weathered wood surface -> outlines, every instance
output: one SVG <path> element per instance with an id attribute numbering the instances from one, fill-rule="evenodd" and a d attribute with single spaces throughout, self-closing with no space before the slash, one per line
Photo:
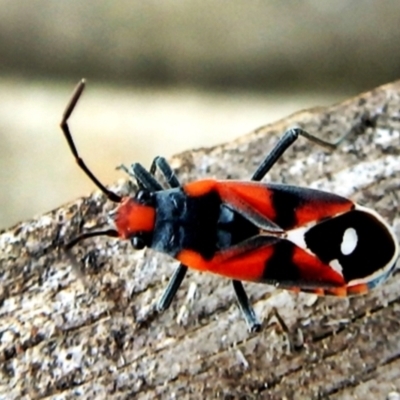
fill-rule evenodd
<path id="1" fill-rule="evenodd" d="M 148 250 L 134 252 L 129 243 L 105 238 L 84 241 L 75 251 L 82 273 L 80 277 L 60 248 L 62 244 L 84 230 L 107 222 L 106 213 L 114 207 L 97 192 L 34 220 L 22 223 L 0 234 L 0 363 L 0 399 L 69 399 L 81 395 L 86 399 L 216 398 L 284 398 L 381 399 L 400 388 L 400 277 L 396 275 L 380 288 L 365 296 L 351 299 L 319 298 L 306 294 L 298 295 L 263 285 L 247 284 L 256 312 L 265 322 L 261 333 L 249 335 L 237 309 L 230 282 L 222 278 L 194 272 L 189 273 L 170 310 L 161 315 L 154 312 L 154 305 L 174 267 L 174 261 Z M 269 180 L 324 188 L 347 196 L 380 212 L 395 228 L 400 238 L 399 190 L 400 186 L 400 81 L 379 88 L 338 105 L 297 113 L 282 121 L 261 128 L 231 143 L 213 148 L 184 153 L 173 158 L 172 164 L 183 182 L 206 176 L 222 178 L 247 178 L 287 127 L 298 125 L 325 138 L 336 138 L 353 128 L 354 134 L 333 154 L 300 138 L 268 175 Z M 287 337 L 275 320 L 266 318 L 275 306 L 288 327 L 290 340 L 298 345 L 291 349 Z M 378 114 L 375 127 L 363 129 L 360 122 L 366 115 L 372 118 Z M 194 301 L 186 295 L 195 290 Z"/>

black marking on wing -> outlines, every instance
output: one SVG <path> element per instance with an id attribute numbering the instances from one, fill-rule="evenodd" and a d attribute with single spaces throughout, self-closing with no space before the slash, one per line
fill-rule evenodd
<path id="1" fill-rule="evenodd" d="M 286 240 L 278 240 L 274 245 L 274 254 L 266 262 L 263 277 L 263 281 L 292 282 L 296 282 L 300 281 L 301 277 L 299 269 L 293 261 L 294 244 Z"/>
<path id="2" fill-rule="evenodd" d="M 305 237 L 305 241 L 309 249 L 324 262 L 328 264 L 333 260 L 338 260 L 343 270 L 342 272 L 346 282 L 356 279 L 364 278 L 385 267 L 392 258 L 396 250 L 392 237 L 386 226 L 373 215 L 367 212 L 359 210 L 354 210 L 331 219 L 326 220 L 316 225 L 306 232 Z M 341 245 L 345 231 L 351 227 L 356 231 L 357 237 L 357 242 L 354 251 L 345 256 L 341 251 Z"/>

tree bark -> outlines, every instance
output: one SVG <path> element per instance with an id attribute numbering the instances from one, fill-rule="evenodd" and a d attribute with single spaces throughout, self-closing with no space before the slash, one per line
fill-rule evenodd
<path id="1" fill-rule="evenodd" d="M 263 326 L 261 333 L 249 334 L 236 306 L 230 281 L 216 276 L 194 272 L 188 274 L 170 309 L 162 314 L 156 313 L 154 306 L 175 266 L 174 260 L 150 250 L 134 251 L 128 242 L 102 237 L 82 241 L 74 250 L 74 257 L 67 257 L 62 245 L 83 231 L 108 224 L 107 213 L 114 208 L 98 191 L 36 219 L 18 224 L 0 235 L 0 399 L 43 398 L 69 399 L 81 395 L 86 399 L 221 398 L 309 399 L 313 398 L 354 399 L 385 398 L 392 391 L 400 390 L 400 311 L 399 277 L 395 275 L 379 288 L 364 296 L 341 299 L 294 293 L 259 284 L 245 284 Z M 374 89 L 337 105 L 300 112 L 221 146 L 190 151 L 173 157 L 171 163 L 182 183 L 209 176 L 221 179 L 247 179 L 287 128 L 297 125 L 322 138 L 333 141 L 352 129 L 352 135 L 333 153 L 301 138 L 287 152 L 267 176 L 268 180 L 318 188 L 341 194 L 376 210 L 392 225 L 400 238 L 399 190 L 400 186 L 400 81 Z M 121 192 L 131 190 L 125 182 L 115 188 Z M 276 308 L 284 324 L 270 313 Z"/>

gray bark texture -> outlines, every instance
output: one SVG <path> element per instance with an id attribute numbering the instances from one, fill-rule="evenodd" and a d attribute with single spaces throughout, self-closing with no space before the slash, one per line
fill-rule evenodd
<path id="1" fill-rule="evenodd" d="M 400 279 L 396 274 L 379 288 L 364 296 L 349 298 L 322 298 L 307 294 L 297 294 L 260 284 L 244 284 L 263 325 L 261 333 L 249 334 L 236 305 L 231 283 L 226 279 L 208 274 L 189 272 L 170 309 L 160 315 L 153 308 L 177 262 L 150 250 L 134 251 L 129 242 L 102 237 L 85 240 L 73 249 L 74 259 L 66 255 L 62 245 L 83 231 L 108 225 L 107 213 L 114 208 L 99 191 L 37 218 L 23 223 L 0 233 L 0 399 L 71 399 L 80 396 L 87 399 L 217 398 L 232 399 L 321 399 L 383 399 L 400 389 Z M 399 239 L 400 235 L 399 189 L 400 185 L 400 81 L 374 89 L 337 105 L 303 111 L 270 125 L 264 126 L 233 142 L 212 148 L 204 148 L 179 154 L 170 160 L 181 182 L 207 177 L 222 179 L 247 179 L 286 129 L 296 125 L 324 139 L 335 140 L 351 130 L 353 134 L 333 153 L 300 137 L 267 176 L 267 180 L 318 188 L 344 195 L 379 212 L 394 228 Z M 119 193 L 130 190 L 127 182 L 114 186 Z M 278 310 L 282 322 L 272 312 Z"/>

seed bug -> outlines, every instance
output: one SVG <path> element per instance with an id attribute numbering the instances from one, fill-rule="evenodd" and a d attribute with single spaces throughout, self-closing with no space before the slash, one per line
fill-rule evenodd
<path id="1" fill-rule="evenodd" d="M 282 288 L 325 295 L 345 296 L 365 293 L 385 280 L 393 269 L 399 254 L 399 245 L 389 225 L 374 211 L 335 194 L 291 185 L 260 182 L 281 156 L 300 136 L 333 150 L 345 139 L 346 135 L 334 143 L 322 140 L 298 128 L 288 130 L 262 162 L 248 181 L 204 179 L 181 185 L 165 158 L 156 156 L 148 172 L 140 163 L 134 163 L 127 172 L 136 180 L 139 189 L 134 196 L 121 196 L 105 187 L 90 170 L 78 153 L 67 123 L 86 85 L 83 79 L 76 88 L 62 118 L 61 128 L 78 165 L 100 190 L 113 202 L 118 203 L 114 220 L 115 228 L 85 232 L 67 244 L 68 250 L 84 239 L 96 236 L 106 236 L 130 240 L 135 250 L 147 247 L 168 255 L 180 262 L 156 306 L 160 312 L 169 307 L 189 268 L 221 275 L 231 279 L 240 309 L 250 330 L 258 330 L 260 325 L 241 281 L 261 282 Z M 158 168 L 170 188 L 164 189 L 154 176 Z"/>

